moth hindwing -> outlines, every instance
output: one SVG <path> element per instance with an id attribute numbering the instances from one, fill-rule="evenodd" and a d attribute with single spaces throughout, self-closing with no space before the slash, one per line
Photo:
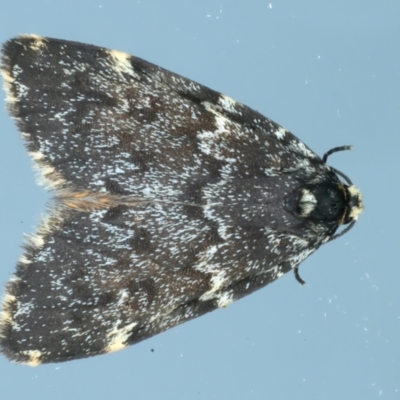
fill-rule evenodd
<path id="1" fill-rule="evenodd" d="M 222 94 L 128 54 L 79 43 L 27 35 L 10 40 L 3 47 L 2 70 L 9 111 L 23 135 L 27 149 L 40 173 L 39 182 L 55 194 L 49 213 L 26 245 L 14 277 L 7 285 L 0 325 L 0 345 L 4 355 L 17 362 L 32 365 L 70 360 L 117 350 L 232 302 L 272 282 L 292 269 L 298 279 L 298 265 L 322 244 L 334 238 L 339 225 L 354 223 L 362 209 L 361 195 L 346 176 L 326 165 L 327 155 L 322 160 L 294 135 L 262 115 Z"/>

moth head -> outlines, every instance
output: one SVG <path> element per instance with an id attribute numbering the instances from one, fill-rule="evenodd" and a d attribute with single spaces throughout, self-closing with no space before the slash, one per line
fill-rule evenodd
<path id="1" fill-rule="evenodd" d="M 338 170 L 332 167 L 330 167 L 339 177 L 343 178 L 347 185 L 344 183 L 340 183 L 339 185 L 344 194 L 346 207 L 345 208 L 345 212 L 343 213 L 343 217 L 339 222 L 339 224 L 349 224 L 349 226 L 337 234 L 332 235 L 332 236 L 326 240 L 330 241 L 339 237 L 345 234 L 353 227 L 359 216 L 363 210 L 362 196 L 360 191 L 353 185 L 351 180 L 345 174 Z M 323 162 L 326 163 L 328 156 L 335 152 L 347 150 L 352 150 L 352 146 L 340 146 L 332 149 L 325 153 L 322 159 Z"/>
<path id="2" fill-rule="evenodd" d="M 344 183 L 340 179 L 330 180 L 302 187 L 297 189 L 286 198 L 286 208 L 297 217 L 301 219 L 305 219 L 316 224 L 321 224 L 331 228 L 332 234 L 328 235 L 325 241 L 330 241 L 344 234 L 353 227 L 363 209 L 362 197 L 360 192 L 346 175 L 332 167 L 329 167 L 333 172 L 344 180 Z M 326 164 L 327 157 L 334 152 L 338 151 L 351 149 L 350 145 L 332 149 L 325 154 L 322 160 Z M 340 225 L 350 225 L 337 234 L 333 234 Z"/>

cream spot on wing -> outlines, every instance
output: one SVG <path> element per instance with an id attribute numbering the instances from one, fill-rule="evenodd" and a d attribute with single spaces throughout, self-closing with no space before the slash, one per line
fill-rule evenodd
<path id="1" fill-rule="evenodd" d="M 218 299 L 217 303 L 219 308 L 220 308 L 226 307 L 234 301 L 233 297 L 231 292 L 223 292 L 218 295 Z"/>
<path id="2" fill-rule="evenodd" d="M 36 248 L 41 248 L 44 244 L 45 242 L 42 236 L 43 235 L 31 235 L 30 237 L 29 235 L 29 240 L 32 245 Z"/>
<path id="3" fill-rule="evenodd" d="M 10 104 L 12 104 L 18 101 L 18 98 L 13 94 L 11 90 L 11 86 L 14 81 L 14 79 L 11 75 L 9 71 L 2 67 L 1 72 L 3 80 L 3 87 L 6 93 L 6 101 Z"/>
<path id="4" fill-rule="evenodd" d="M 36 34 L 22 34 L 20 35 L 19 36 L 19 37 L 29 39 L 35 39 L 39 41 L 41 41 L 39 40 L 45 41 L 46 39 Z"/>
<path id="5" fill-rule="evenodd" d="M 28 356 L 29 358 L 30 359 L 22 363 L 30 366 L 37 366 L 41 364 L 41 361 L 40 361 L 42 354 L 43 353 L 38 350 L 28 350 L 24 351 L 21 351 L 20 354 L 23 354 Z"/>
<path id="6" fill-rule="evenodd" d="M 25 35 L 21 35 L 20 37 L 29 39 L 33 39 L 32 43 L 30 44 L 30 48 L 35 51 L 39 51 L 42 48 L 46 46 L 46 39 L 40 36 L 33 34 L 27 34 Z"/>
<path id="7" fill-rule="evenodd" d="M 16 297 L 8 293 L 4 296 L 4 297 L 2 301 L 2 310 L 0 320 L 0 325 L 2 328 L 6 325 L 12 325 L 13 323 L 12 316 L 10 312 L 10 308 L 12 304 L 16 302 Z"/>
<path id="8" fill-rule="evenodd" d="M 218 101 L 221 106 L 226 110 L 231 113 L 241 114 L 235 109 L 237 102 L 228 96 L 224 95 L 221 95 Z"/>
<path id="9" fill-rule="evenodd" d="M 211 268 L 208 266 L 204 268 L 195 268 L 205 273 L 212 274 L 212 277 L 210 281 L 211 285 L 210 289 L 198 298 L 202 301 L 206 301 L 215 298 L 219 297 L 218 291 L 228 284 L 228 278 L 225 270 L 221 269 L 220 266 Z"/>
<path id="10" fill-rule="evenodd" d="M 41 152 L 35 152 L 30 154 L 35 162 L 34 165 L 34 170 L 37 171 L 37 181 L 39 185 L 44 187 L 48 190 L 58 189 L 65 185 L 66 181 L 60 173 L 56 171 L 56 169 L 49 164 L 41 160 L 44 157 Z"/>
<path id="11" fill-rule="evenodd" d="M 129 337 L 131 334 L 132 330 L 137 324 L 138 323 L 134 322 L 130 324 L 125 326 L 124 327 L 119 329 L 117 328 L 110 332 L 109 332 L 107 336 L 111 339 L 108 345 L 105 350 L 107 352 L 112 352 L 120 350 L 126 347 L 126 342 Z"/>
<path id="12" fill-rule="evenodd" d="M 113 61 L 115 70 L 119 72 L 120 73 L 125 73 L 134 77 L 137 77 L 137 75 L 134 71 L 132 66 L 130 62 L 130 55 L 126 53 L 115 50 L 108 50 L 108 53 Z"/>
<path id="13" fill-rule="evenodd" d="M 36 152 L 28 152 L 28 153 L 30 156 L 34 161 L 38 161 L 44 158 L 44 154 L 43 153 L 39 151 L 34 151 Z"/>
<path id="14" fill-rule="evenodd" d="M 274 133 L 277 139 L 281 140 L 286 136 L 287 132 L 287 130 L 282 127 L 279 127 Z"/>
<path id="15" fill-rule="evenodd" d="M 32 263 L 32 260 L 30 260 L 24 255 L 22 255 L 19 260 L 20 265 L 21 264 L 28 265 Z"/>

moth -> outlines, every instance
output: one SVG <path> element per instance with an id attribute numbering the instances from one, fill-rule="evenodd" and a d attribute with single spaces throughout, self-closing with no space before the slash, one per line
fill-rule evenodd
<path id="1" fill-rule="evenodd" d="M 9 112 L 16 122 L 39 176 L 39 183 L 53 193 L 53 200 L 37 231 L 26 243 L 14 276 L 6 287 L 0 323 L 0 349 L 12 361 L 30 365 L 71 360 L 119 350 L 196 317 L 229 304 L 276 280 L 292 269 L 298 281 L 304 283 L 298 273 L 299 264 L 322 245 L 348 231 L 354 224 L 363 208 L 361 196 L 348 177 L 326 163 L 329 155 L 348 146 L 333 149 L 320 158 L 293 134 L 257 112 L 213 90 L 126 53 L 79 43 L 24 34 L 5 43 L 2 50 L 1 67 Z M 348 225 L 341 233 L 336 233 L 340 225 Z"/>

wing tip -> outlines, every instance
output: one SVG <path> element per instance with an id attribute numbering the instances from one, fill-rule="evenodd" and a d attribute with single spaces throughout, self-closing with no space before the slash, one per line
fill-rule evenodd
<path id="1" fill-rule="evenodd" d="M 18 344 L 11 341 L 12 334 L 18 327 L 18 326 L 13 317 L 17 306 L 17 300 L 15 296 L 11 294 L 12 289 L 16 284 L 16 278 L 7 284 L 7 291 L 2 301 L 2 308 L 0 316 L 0 351 L 11 361 L 17 364 L 32 366 L 36 366 L 41 364 L 42 354 L 39 350 L 34 350 L 18 351 L 17 348 Z"/>

